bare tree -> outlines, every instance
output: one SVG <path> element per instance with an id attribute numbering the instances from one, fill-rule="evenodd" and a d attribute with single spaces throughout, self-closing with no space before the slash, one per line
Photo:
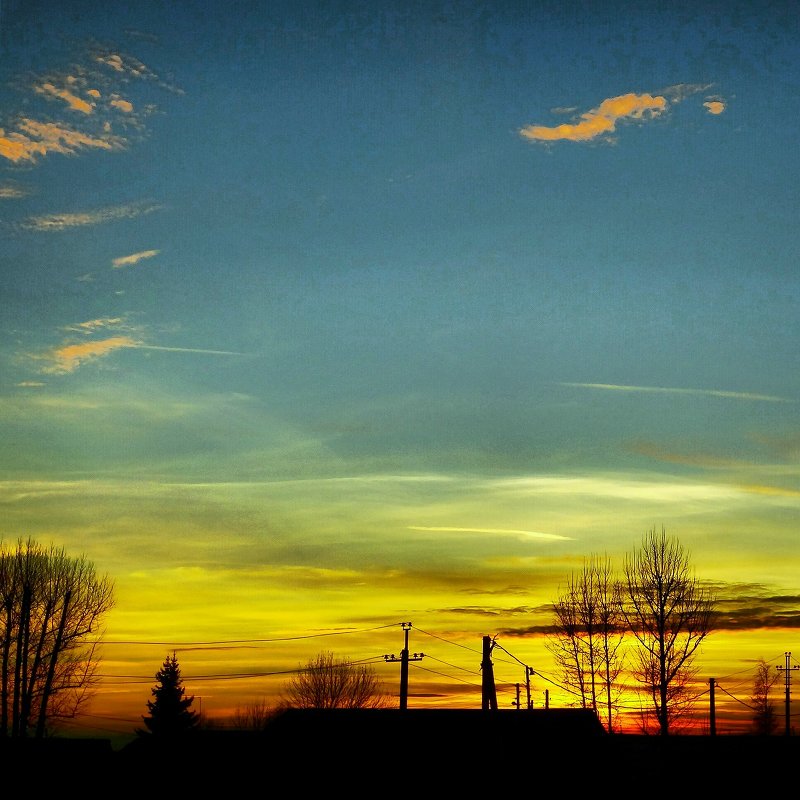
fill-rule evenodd
<path id="1" fill-rule="evenodd" d="M 98 577 L 92 563 L 83 558 L 69 558 L 63 549 L 42 547 L 30 539 L 24 541 L 20 539 L 13 548 L 0 543 L 0 736 L 25 737 L 32 733 L 38 738 L 44 737 L 56 719 L 73 716 L 90 697 L 95 683 L 95 672 L 98 662 L 97 637 L 102 619 L 113 604 L 113 586 L 107 577 Z"/>
<path id="2" fill-rule="evenodd" d="M 390 706 L 391 700 L 383 691 L 379 680 L 371 667 L 366 664 L 356 664 L 346 659 L 336 659 L 332 653 L 328 652 L 319 654 L 308 662 L 285 686 L 285 706 L 300 708 L 330 709 L 337 708 L 380 708 Z"/>
<path id="3" fill-rule="evenodd" d="M 691 682 L 697 672 L 691 665 L 700 645 L 712 630 L 715 599 L 710 591 L 704 588 L 690 569 L 689 557 L 677 539 L 667 536 L 664 528 L 659 533 L 653 528 L 644 535 L 641 547 L 625 557 L 624 610 L 629 629 L 637 642 L 635 675 L 645 688 L 649 701 L 649 717 L 654 718 L 660 735 L 668 735 L 672 724 L 691 709 L 694 699 L 691 694 Z"/>
<path id="4" fill-rule="evenodd" d="M 608 732 L 612 733 L 614 729 L 614 715 L 622 689 L 618 681 L 624 667 L 625 660 L 622 648 L 626 633 L 621 607 L 621 586 L 615 578 L 610 560 L 607 557 L 601 560 L 595 558 L 590 565 L 595 578 L 593 583 L 596 594 L 596 621 L 595 628 L 598 634 L 600 652 L 599 671 L 605 707 L 605 721 Z M 600 712 L 601 720 L 604 713 Z"/>
<path id="5" fill-rule="evenodd" d="M 607 557 L 592 556 L 584 563 L 582 571 L 571 575 L 566 589 L 553 604 L 554 618 L 553 632 L 547 636 L 546 645 L 561 669 L 565 684 L 575 693 L 584 708 L 590 707 L 602 718 L 609 732 L 613 731 L 613 716 L 620 691 L 617 686 L 617 680 L 623 668 L 623 655 L 621 647 L 624 639 L 624 620 L 620 613 L 619 588 L 614 578 L 611 562 Z"/>
<path id="6" fill-rule="evenodd" d="M 234 727 L 244 730 L 261 731 L 265 729 L 267 725 L 276 713 L 276 709 L 265 698 L 259 700 L 242 707 L 237 706 L 234 713 L 232 723 Z"/>
<path id="7" fill-rule="evenodd" d="M 769 698 L 769 693 L 778 678 L 778 672 L 773 673 L 770 666 L 763 658 L 757 662 L 751 701 L 753 709 L 752 728 L 754 734 L 761 735 L 772 735 L 777 731 L 778 721 L 774 705 Z"/>

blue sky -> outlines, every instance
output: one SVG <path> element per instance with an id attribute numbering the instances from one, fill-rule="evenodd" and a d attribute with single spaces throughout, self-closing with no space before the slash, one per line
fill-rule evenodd
<path id="1" fill-rule="evenodd" d="M 784 599 L 774 609 L 792 610 L 798 593 L 798 281 L 797 14 L 789 3 L 548 3 L 416 2 L 110 4 L 6 1 L 0 7 L 0 491 L 6 511 L 0 529 L 6 540 L 29 534 L 85 553 L 117 582 L 118 603 L 108 628 L 110 639 L 246 638 L 257 631 L 346 626 L 416 614 L 420 626 L 473 635 L 491 614 L 498 629 L 523 631 L 581 559 L 595 552 L 626 553 L 650 527 L 663 525 L 689 547 L 702 574 L 732 596 Z M 153 613 L 158 592 L 171 597 L 170 612 Z M 788 649 L 780 637 L 765 644 L 767 658 Z"/>

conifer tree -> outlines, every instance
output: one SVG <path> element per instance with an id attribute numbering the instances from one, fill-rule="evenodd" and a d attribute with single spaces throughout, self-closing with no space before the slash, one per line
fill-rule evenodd
<path id="1" fill-rule="evenodd" d="M 156 674 L 157 685 L 150 690 L 154 699 L 147 702 L 149 716 L 143 716 L 143 722 L 150 733 L 157 736 L 173 736 L 186 733 L 196 728 L 199 722 L 199 715 L 190 709 L 195 696 L 185 696 L 179 664 L 175 653 L 167 657 L 161 668 Z M 147 732 L 139 730 L 140 735 Z"/>

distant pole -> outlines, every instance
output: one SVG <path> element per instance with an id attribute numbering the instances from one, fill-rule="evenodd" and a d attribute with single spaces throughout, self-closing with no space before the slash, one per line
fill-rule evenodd
<path id="1" fill-rule="evenodd" d="M 516 691 L 516 699 L 512 704 L 519 710 L 521 706 L 520 699 L 521 686 L 519 682 L 515 683 Z"/>
<path id="2" fill-rule="evenodd" d="M 526 681 L 527 703 L 527 709 L 530 710 L 532 709 L 531 691 L 530 677 L 534 674 L 534 669 L 526 665 Z"/>
<path id="3" fill-rule="evenodd" d="M 408 644 L 409 638 L 409 631 L 412 626 L 412 622 L 402 622 L 401 625 L 404 631 L 404 646 L 399 659 L 393 655 L 384 655 L 385 662 L 396 662 L 399 660 L 401 665 L 400 688 L 400 710 L 407 710 L 408 688 L 408 667 L 409 661 L 416 661 L 420 660 L 424 657 L 424 653 L 414 653 L 412 658 L 409 654 Z"/>
<path id="4" fill-rule="evenodd" d="M 790 678 L 791 670 L 800 668 L 796 665 L 790 666 L 791 651 L 785 653 L 785 667 L 778 666 L 776 669 L 785 671 L 785 735 L 790 736 Z"/>
<path id="5" fill-rule="evenodd" d="M 549 689 L 545 689 L 545 709 L 549 709 Z"/>
<path id="6" fill-rule="evenodd" d="M 483 659 L 481 664 L 482 672 L 482 710 L 490 709 L 497 710 L 497 701 L 496 690 L 493 671 L 493 665 L 490 657 L 494 644 L 490 636 L 486 635 L 483 638 Z"/>
<path id="7" fill-rule="evenodd" d="M 715 678 L 709 678 L 710 694 L 710 735 L 714 737 L 716 733 L 715 726 Z"/>

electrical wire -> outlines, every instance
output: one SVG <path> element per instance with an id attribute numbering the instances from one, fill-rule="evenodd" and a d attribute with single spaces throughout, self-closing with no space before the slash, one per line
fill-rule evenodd
<path id="1" fill-rule="evenodd" d="M 284 637 L 263 638 L 208 641 L 172 642 L 160 641 L 110 640 L 97 640 L 100 645 L 150 646 L 164 646 L 180 648 L 193 647 L 267 643 L 299 640 L 332 636 L 350 635 L 356 633 L 365 633 L 397 626 L 403 623 L 393 623 L 385 625 L 369 628 L 327 632 Z"/>

